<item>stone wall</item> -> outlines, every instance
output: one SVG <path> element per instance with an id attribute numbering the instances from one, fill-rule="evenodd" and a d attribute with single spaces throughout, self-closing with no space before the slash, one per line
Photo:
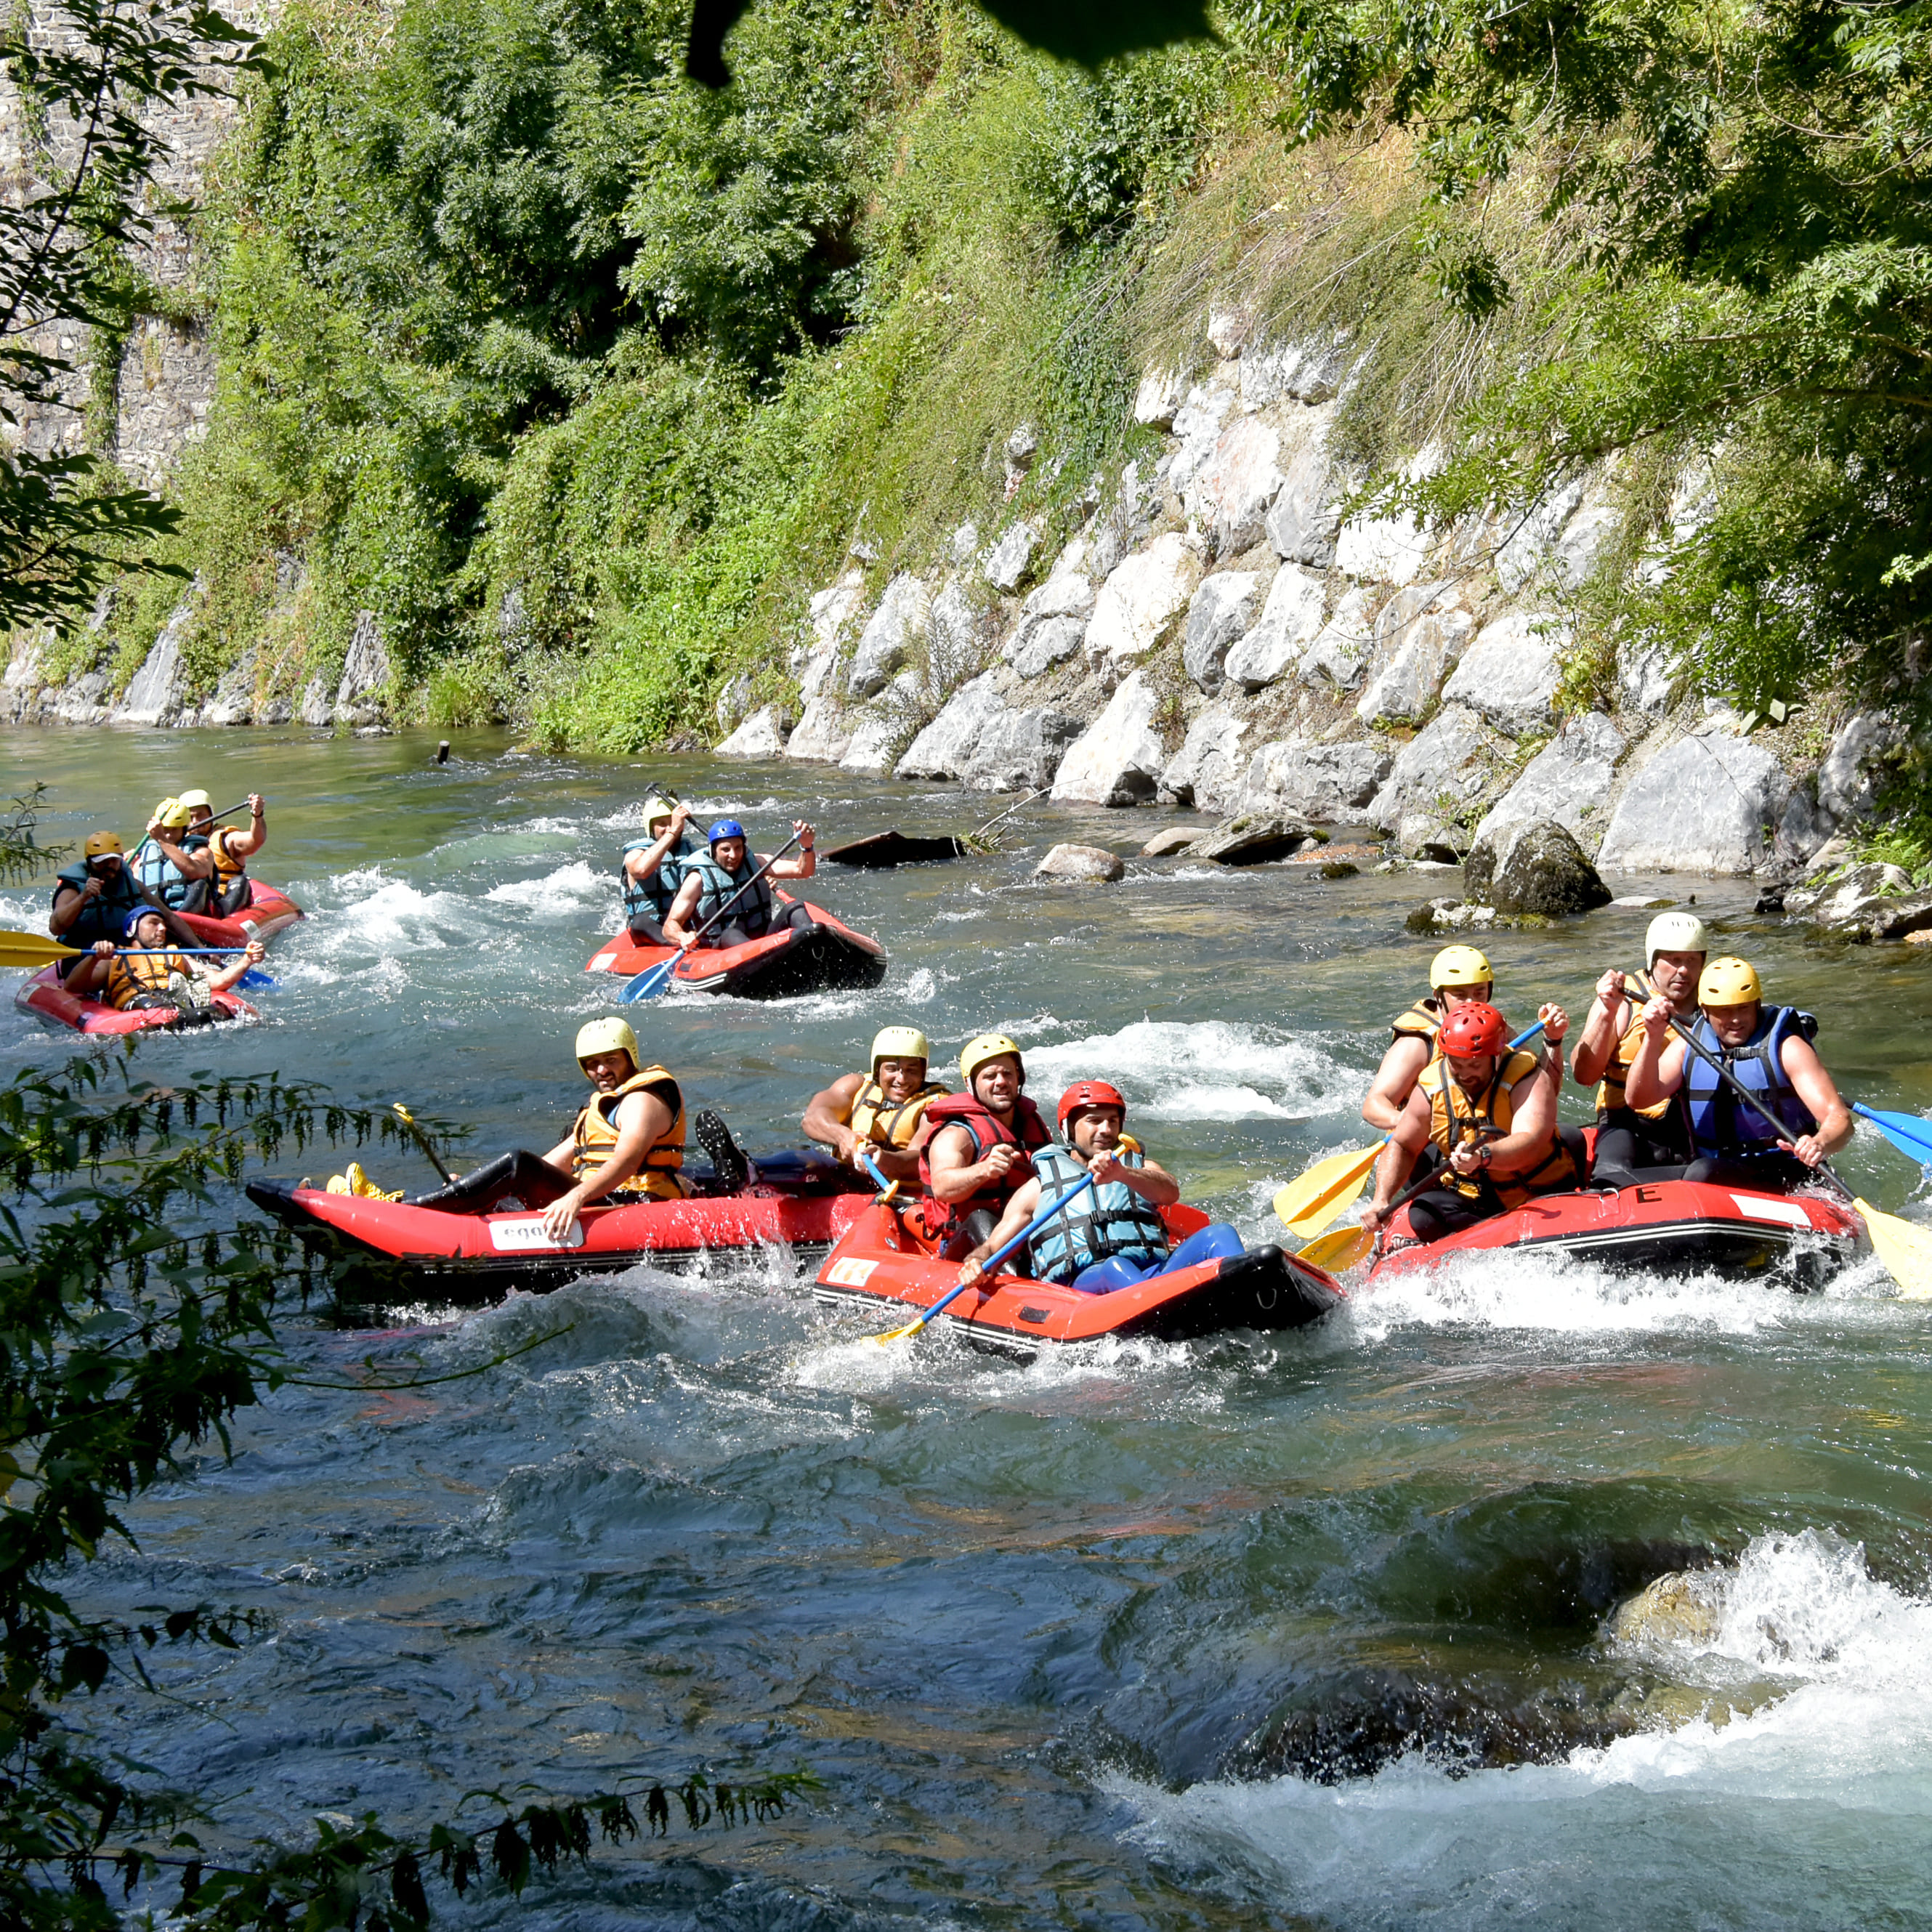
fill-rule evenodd
<path id="1" fill-rule="evenodd" d="M 1135 400 L 1136 420 L 1160 433 L 1161 454 L 1091 489 L 1073 533 L 1055 550 L 1024 518 L 987 535 L 964 526 L 933 569 L 895 575 L 868 603 L 862 559 L 816 597 L 793 661 L 800 705 L 759 710 L 718 746 L 721 754 L 835 762 L 846 770 L 996 789 L 1051 785 L 1054 797 L 1116 807 L 1162 800 L 1221 815 L 1277 814 L 1374 827 L 1404 856 L 1460 857 L 1478 834 L 1536 818 L 1558 820 L 1606 871 L 1789 874 L 1869 804 L 1869 756 L 1884 746 L 1883 721 L 1846 719 L 1820 755 L 1800 749 L 1800 726 L 1755 732 L 1725 708 L 1678 697 L 1666 666 L 1640 658 L 1619 664 L 1614 709 L 1560 718 L 1556 708 L 1575 594 L 1618 530 L 1618 511 L 1601 478 L 1580 479 L 1522 520 L 1436 532 L 1401 514 L 1342 519 L 1340 502 L 1360 482 L 1331 455 L 1332 428 L 1348 384 L 1374 375 L 1343 337 L 1274 343 L 1254 336 L 1240 314 L 1216 309 L 1206 317 L 1200 368 L 1149 370 Z M 1679 521 L 1699 514 L 1695 486 L 1687 484 Z"/>

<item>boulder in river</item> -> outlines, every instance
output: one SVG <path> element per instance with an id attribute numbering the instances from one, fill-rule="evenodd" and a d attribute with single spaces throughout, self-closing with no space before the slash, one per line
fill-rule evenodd
<path id="1" fill-rule="evenodd" d="M 1073 743 L 1059 765 L 1051 794 L 1055 801 L 1085 802 L 1109 806 L 1129 806 L 1153 798 L 1160 772 L 1168 761 L 1164 747 L 1152 724 L 1160 700 L 1140 672 L 1134 672 L 1119 686 L 1100 716 Z"/>
<path id="2" fill-rule="evenodd" d="M 1195 844 L 1213 834 L 1214 827 L 1204 826 L 1183 826 L 1168 828 L 1156 834 L 1142 847 L 1140 856 L 1157 857 L 1170 856 L 1187 850 Z"/>
<path id="3" fill-rule="evenodd" d="M 1587 911 L 1609 903 L 1612 896 L 1571 834 L 1554 820 L 1524 820 L 1475 842 L 1464 862 L 1464 882 L 1470 900 L 1504 913 L 1556 915 Z"/>
<path id="4" fill-rule="evenodd" d="M 784 751 L 789 721 L 777 706 L 765 706 L 752 712 L 716 748 L 715 754 L 722 759 L 768 760 L 781 757 Z"/>
<path id="5" fill-rule="evenodd" d="M 1190 856 L 1228 866 L 1248 866 L 1287 858 L 1311 843 L 1325 842 L 1324 838 L 1306 820 L 1291 814 L 1268 814 L 1240 817 L 1190 848 Z"/>
<path id="6" fill-rule="evenodd" d="M 1125 862 L 1117 855 L 1103 848 L 1071 842 L 1053 845 L 1034 869 L 1033 876 L 1078 883 L 1112 883 L 1124 876 Z"/>

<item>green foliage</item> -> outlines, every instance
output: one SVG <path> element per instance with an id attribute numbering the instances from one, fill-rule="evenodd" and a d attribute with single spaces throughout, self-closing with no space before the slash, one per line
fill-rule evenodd
<path id="1" fill-rule="evenodd" d="M 46 787 L 37 783 L 25 794 L 10 800 L 11 812 L 0 811 L 0 882 L 17 884 L 28 882 L 56 868 L 70 848 L 41 844 L 36 836 L 39 814 Z"/>
<path id="2" fill-rule="evenodd" d="M 140 1888 L 184 1929 L 424 1924 L 432 1874 L 460 1898 L 486 1873 L 519 1893 L 535 1874 L 587 1856 L 598 1834 L 613 1844 L 668 1828 L 674 1798 L 691 1827 L 771 1817 L 809 1780 L 785 1774 L 725 1786 L 693 1775 L 671 1786 L 646 1781 L 577 1799 L 472 1792 L 460 1816 L 406 1838 L 370 1815 L 348 1832 L 320 1820 L 312 1848 L 222 1844 L 190 1794 L 156 1791 L 90 1736 L 80 1696 L 115 1678 L 152 1689 L 143 1658 L 164 1644 L 238 1647 L 258 1634 L 253 1619 L 202 1604 L 163 1611 L 131 1626 L 86 1616 L 67 1593 L 110 1541 L 133 1541 L 122 1510 L 158 1481 L 181 1479 L 180 1449 L 213 1439 L 226 1448 L 231 1418 L 291 1376 L 276 1341 L 276 1321 L 303 1276 L 284 1231 L 226 1224 L 225 1207 L 247 1160 L 326 1137 L 400 1140 L 407 1130 L 392 1116 L 335 1106 L 316 1090 L 270 1079 L 156 1085 L 87 1058 L 52 1073 L 22 1072 L 0 1090 L 0 1916 L 9 1926 L 105 1931 L 123 1922 L 106 1887 Z"/>

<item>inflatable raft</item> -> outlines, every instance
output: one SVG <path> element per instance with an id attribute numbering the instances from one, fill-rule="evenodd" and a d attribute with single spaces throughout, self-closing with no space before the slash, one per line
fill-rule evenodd
<path id="1" fill-rule="evenodd" d="M 185 1014 L 164 1006 L 124 1010 L 69 992 L 59 980 L 57 967 L 50 966 L 27 978 L 16 992 L 14 1001 L 19 1008 L 52 1022 L 88 1035 L 126 1034 L 150 1030 L 196 1028 L 223 1021 L 256 1017 L 256 1010 L 231 992 L 213 993 L 209 1007 L 200 1013 Z"/>
<path id="2" fill-rule="evenodd" d="M 222 917 L 185 913 L 175 914 L 208 945 L 232 944 L 239 950 L 251 938 L 264 940 L 305 916 L 302 909 L 279 889 L 251 879 L 250 903 L 234 914 Z"/>
<path id="3" fill-rule="evenodd" d="M 670 1266 L 712 1252 L 784 1244 L 802 1259 L 816 1262 L 850 1224 L 869 1196 L 850 1192 L 853 1178 L 817 1153 L 787 1152 L 754 1157 L 753 1179 L 740 1192 L 723 1192 L 701 1164 L 686 1169 L 701 1192 L 690 1199 L 588 1208 L 567 1246 L 553 1244 L 543 1228 L 540 1210 L 566 1192 L 568 1184 L 536 1154 L 522 1150 L 500 1156 L 444 1189 L 412 1201 L 388 1202 L 268 1178 L 249 1182 L 246 1192 L 256 1205 L 296 1231 L 309 1246 L 332 1258 L 361 1256 L 394 1264 L 413 1291 L 448 1300 L 485 1300 L 512 1288 L 547 1290 L 587 1274 L 618 1272 L 642 1262 Z"/>
<path id="4" fill-rule="evenodd" d="M 730 948 L 696 947 L 682 958 L 672 983 L 701 992 L 758 999 L 772 998 L 830 988 L 869 988 L 883 982 L 888 962 L 880 942 L 848 926 L 834 915 L 808 901 L 804 902 L 813 922 L 800 930 L 787 929 Z M 634 945 L 626 929 L 606 943 L 586 964 L 586 971 L 614 974 L 628 978 L 677 956 L 674 947 Z M 796 902 L 784 892 L 776 892 L 776 898 L 786 904 Z"/>
<path id="5" fill-rule="evenodd" d="M 1618 1190 L 1547 1195 L 1432 1244 L 1416 1242 L 1405 1208 L 1397 1211 L 1371 1263 L 1370 1281 L 1434 1264 L 1452 1255 L 1510 1250 L 1585 1256 L 1613 1268 L 1672 1274 L 1713 1273 L 1735 1279 L 1777 1274 L 1798 1288 L 1818 1288 L 1849 1262 L 1862 1235 L 1862 1224 L 1847 1203 L 1813 1194 L 1782 1194 L 1670 1178 Z"/>
<path id="6" fill-rule="evenodd" d="M 1212 1260 L 1100 1295 L 1001 1272 L 958 1298 L 934 1320 L 976 1346 L 1030 1361 L 1046 1347 L 1113 1336 L 1180 1341 L 1233 1329 L 1280 1330 L 1315 1322 L 1345 1299 L 1344 1290 L 1324 1270 L 1270 1245 L 1239 1257 Z M 937 1303 L 958 1283 L 958 1264 L 938 1258 L 916 1205 L 907 1209 L 874 1201 L 866 1202 L 818 1273 L 814 1298 L 829 1305 L 864 1310 L 879 1327 L 905 1321 Z M 1160 1211 L 1176 1243 L 1209 1224 L 1208 1215 L 1178 1204 Z"/>

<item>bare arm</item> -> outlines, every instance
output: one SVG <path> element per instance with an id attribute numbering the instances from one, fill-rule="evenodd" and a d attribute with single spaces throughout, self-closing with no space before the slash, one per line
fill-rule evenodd
<path id="1" fill-rule="evenodd" d="M 796 858 L 782 858 L 772 863 L 770 877 L 804 880 L 816 875 L 815 835 L 812 826 L 806 821 L 794 821 L 794 831 L 802 842 L 801 853 Z"/>
<path id="2" fill-rule="evenodd" d="M 666 832 L 647 848 L 632 851 L 624 856 L 623 868 L 632 879 L 640 884 L 653 874 L 680 838 L 689 814 L 682 805 L 679 806 Z"/>
<path id="3" fill-rule="evenodd" d="M 1458 1172 L 1469 1177 L 1485 1171 L 1502 1178 L 1537 1166 L 1547 1152 L 1556 1117 L 1556 1084 L 1543 1076 L 1545 1070 L 1540 1064 L 1511 1088 L 1512 1126 L 1509 1133 L 1484 1142 L 1472 1139 L 1460 1144 L 1450 1153 L 1450 1161 Z M 1488 1156 L 1486 1162 L 1482 1156 L 1486 1146 Z"/>
<path id="4" fill-rule="evenodd" d="M 1630 1108 L 1639 1111 L 1659 1105 L 1676 1092 L 1682 1082 L 1686 1048 L 1681 1040 L 1672 1036 L 1670 1027 L 1671 1010 L 1668 1002 L 1659 997 L 1647 1002 L 1642 1011 L 1645 1033 L 1625 1079 L 1625 1099 Z"/>
<path id="5" fill-rule="evenodd" d="M 974 1144 L 971 1136 L 962 1127 L 948 1124 L 934 1137 L 928 1150 L 932 1192 L 938 1199 L 949 1204 L 968 1198 L 987 1182 L 1006 1175 L 1017 1165 L 1024 1164 L 1027 1158 L 1012 1146 L 996 1144 L 982 1161 L 969 1160 Z"/>
<path id="6" fill-rule="evenodd" d="M 1391 1128 L 1389 1141 L 1377 1164 L 1376 1191 L 1370 1208 L 1363 1214 L 1361 1226 L 1373 1232 L 1386 1217 L 1392 1202 L 1429 1138 L 1430 1112 L 1426 1097 L 1418 1088 L 1412 1094 Z"/>
<path id="7" fill-rule="evenodd" d="M 1612 968 L 1599 979 L 1593 1000 L 1571 1058 L 1570 1070 L 1573 1078 L 1580 1086 L 1594 1087 L 1603 1077 L 1630 1024 L 1630 1009 L 1621 970 Z"/>
<path id="8" fill-rule="evenodd" d="M 1361 1117 L 1366 1124 L 1384 1132 L 1392 1130 L 1400 1120 L 1430 1054 L 1426 1042 L 1406 1034 L 1398 1039 L 1388 1048 L 1361 1108 Z"/>
<path id="9" fill-rule="evenodd" d="M 103 889 L 99 880 L 90 874 L 85 889 L 78 890 L 66 886 L 56 891 L 49 920 L 50 932 L 53 937 L 58 938 L 71 928 L 86 908 L 100 897 Z"/>
<path id="10" fill-rule="evenodd" d="M 261 794 L 250 794 L 247 802 L 250 810 L 250 823 L 248 830 L 231 830 L 227 836 L 228 849 L 232 856 L 245 860 L 256 854 L 266 844 L 266 821 L 264 802 Z"/>
<path id="11" fill-rule="evenodd" d="M 688 926 L 698 900 L 702 881 L 694 872 L 685 879 L 670 908 L 662 923 L 665 935 L 673 944 L 687 950 L 696 944 L 696 934 Z"/>
<path id="12" fill-rule="evenodd" d="M 219 972 L 208 976 L 207 982 L 212 992 L 226 992 L 238 984 L 252 968 L 260 964 L 265 956 L 265 950 L 260 941 L 250 941 L 240 957 Z"/>
<path id="13" fill-rule="evenodd" d="M 164 829 L 151 827 L 149 834 L 154 843 L 184 877 L 194 880 L 210 877 L 214 865 L 212 848 L 205 844 L 196 851 L 190 853 L 171 843 Z"/>
<path id="14" fill-rule="evenodd" d="M 618 1139 L 606 1162 L 544 1211 L 544 1231 L 558 1240 L 567 1234 L 582 1208 L 618 1188 L 636 1174 L 650 1148 L 670 1130 L 673 1119 L 666 1103 L 654 1093 L 638 1091 L 623 1096 L 616 1116 Z"/>
<path id="15" fill-rule="evenodd" d="M 1852 1138 L 1853 1122 L 1830 1074 L 1808 1042 L 1795 1036 L 1785 1039 L 1780 1053 L 1785 1074 L 1819 1126 L 1815 1134 L 1802 1136 L 1790 1144 L 1798 1159 L 1808 1166 L 1816 1167 Z"/>
<path id="16" fill-rule="evenodd" d="M 1180 1189 L 1177 1180 L 1156 1163 L 1145 1160 L 1141 1167 L 1130 1167 L 1111 1153 L 1096 1156 L 1090 1166 L 1099 1182 L 1119 1181 L 1155 1206 L 1172 1205 L 1180 1199 Z"/>
<path id="17" fill-rule="evenodd" d="M 980 1279 L 984 1271 L 982 1264 L 1025 1228 L 1041 1209 L 1041 1184 L 1036 1178 L 1024 1184 L 1008 1203 L 1004 1213 L 989 1237 L 971 1250 L 961 1268 L 960 1282 L 969 1284 Z"/>
<path id="18" fill-rule="evenodd" d="M 865 1076 L 856 1073 L 844 1076 L 812 1096 L 802 1118 L 802 1131 L 812 1141 L 831 1148 L 842 1161 L 853 1165 L 859 1143 L 849 1124 L 854 1103 L 865 1082 Z"/>

